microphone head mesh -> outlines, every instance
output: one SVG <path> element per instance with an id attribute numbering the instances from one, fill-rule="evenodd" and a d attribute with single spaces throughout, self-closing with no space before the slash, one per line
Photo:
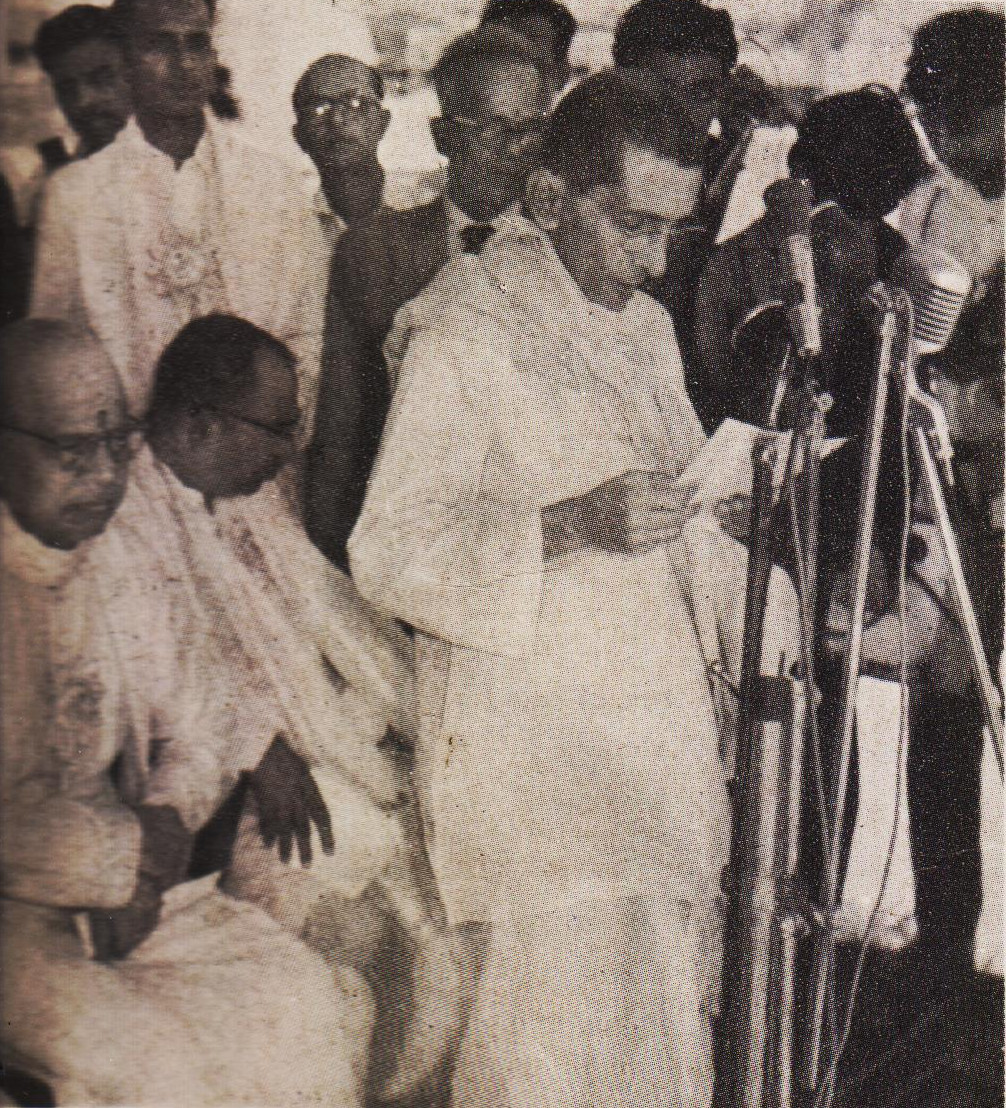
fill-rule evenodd
<path id="1" fill-rule="evenodd" d="M 958 323 L 965 304 L 973 286 L 973 278 L 962 264 L 944 251 L 913 248 L 904 256 L 902 280 L 897 281 L 908 291 L 914 310 L 914 338 L 917 355 L 924 356 L 938 353 L 946 347 Z"/>

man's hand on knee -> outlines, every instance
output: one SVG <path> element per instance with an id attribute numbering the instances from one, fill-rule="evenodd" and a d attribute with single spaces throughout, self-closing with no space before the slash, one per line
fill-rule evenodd
<path id="1" fill-rule="evenodd" d="M 281 861 L 286 864 L 291 858 L 295 838 L 303 865 L 308 866 L 312 861 L 311 826 L 317 827 L 324 853 L 331 855 L 334 851 L 334 841 L 328 809 L 307 764 L 289 745 L 282 734 L 277 734 L 256 769 L 247 775 L 248 785 L 256 800 L 259 816 L 259 829 L 265 846 L 270 849 L 277 843 Z"/>

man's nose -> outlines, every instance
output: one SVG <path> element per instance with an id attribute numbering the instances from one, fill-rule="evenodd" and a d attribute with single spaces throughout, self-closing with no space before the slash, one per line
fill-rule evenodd
<path id="1" fill-rule="evenodd" d="M 366 124 L 360 116 L 348 113 L 342 118 L 336 119 L 333 113 L 329 118 L 328 129 L 344 139 L 350 139 L 362 144 L 366 140 L 367 134 Z"/>
<path id="2" fill-rule="evenodd" d="M 196 72 L 203 62 L 203 58 L 199 50 L 180 44 L 172 54 L 175 70 L 187 76 Z"/>
<path id="3" fill-rule="evenodd" d="M 121 460 L 116 460 L 113 456 L 110 444 L 105 441 L 96 444 L 93 456 L 89 461 L 83 480 L 92 489 L 96 491 L 104 491 L 118 483 L 126 467 L 127 463 Z"/>
<path id="4" fill-rule="evenodd" d="M 84 82 L 78 87 L 76 99 L 76 107 L 79 112 L 87 112 L 101 105 L 105 98 L 105 91 L 90 83 Z"/>
<path id="5" fill-rule="evenodd" d="M 640 263 L 648 275 L 653 279 L 657 279 L 663 276 L 666 271 L 670 228 L 664 228 L 658 233 L 645 239 L 640 251 L 639 258 Z"/>

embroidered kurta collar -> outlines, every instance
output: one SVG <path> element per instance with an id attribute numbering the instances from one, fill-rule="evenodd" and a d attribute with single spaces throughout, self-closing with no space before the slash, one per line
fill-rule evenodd
<path id="1" fill-rule="evenodd" d="M 141 158 L 151 164 L 164 166 L 177 173 L 190 167 L 211 174 L 215 168 L 215 148 L 219 140 L 218 127 L 210 113 L 204 111 L 204 130 L 192 155 L 177 167 L 171 157 L 148 142 L 135 118 L 131 117 L 121 132 L 121 141 L 133 157 Z"/>

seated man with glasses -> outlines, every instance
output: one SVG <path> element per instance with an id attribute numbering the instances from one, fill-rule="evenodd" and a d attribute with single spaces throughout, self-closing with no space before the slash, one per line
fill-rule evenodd
<path id="1" fill-rule="evenodd" d="M 438 149 L 449 162 L 445 194 L 429 204 L 405 212 L 383 209 L 350 229 L 339 242 L 333 260 L 326 319 L 315 436 L 308 455 L 306 518 L 312 538 L 337 565 L 346 565 L 345 545 L 358 515 L 383 428 L 391 391 L 381 348 L 397 310 L 419 293 L 449 259 L 479 249 L 493 230 L 520 222 L 520 202 L 551 97 L 551 56 L 524 37 L 503 27 L 487 27 L 463 36 L 448 46 L 431 75 L 444 114 L 430 123 Z"/>
<path id="2" fill-rule="evenodd" d="M 293 93 L 293 106 L 296 118 L 293 134 L 298 144 L 311 159 L 319 173 L 320 185 L 315 198 L 315 208 L 329 251 L 333 248 L 348 225 L 372 214 L 382 203 L 385 175 L 377 157 L 377 148 L 387 129 L 390 113 L 383 107 L 384 83 L 379 71 L 347 55 L 327 55 L 312 63 L 298 81 Z"/>
<path id="3" fill-rule="evenodd" d="M 157 536 L 158 580 L 173 582 L 182 611 L 194 610 L 217 686 L 223 690 L 218 743 L 226 788 L 243 788 L 243 812 L 223 887 L 236 897 L 252 901 L 325 956 L 343 993 L 346 1035 L 340 1048 L 356 1082 L 343 1103 L 356 1106 L 363 1095 L 374 1014 L 370 985 L 379 996 L 391 977 L 411 974 L 414 1014 L 401 1056 L 375 1058 L 376 1067 L 396 1094 L 429 1074 L 455 1027 L 454 965 L 445 937 L 435 923 L 438 906 L 432 880 L 421 883 L 425 857 L 419 835 L 409 833 L 411 792 L 407 767 L 394 736 L 414 730 L 411 646 L 392 622 L 378 616 L 315 547 L 286 505 L 275 479 L 291 455 L 298 408 L 293 354 L 276 339 L 240 318 L 218 315 L 196 319 L 181 330 L 159 359 L 148 420 L 147 446 L 136 460 L 128 518 L 139 535 Z M 397 927 L 399 966 L 385 966 L 376 955 Z"/>
<path id="4" fill-rule="evenodd" d="M 95 336 L 64 323 L 34 319 L 0 332 L 0 401 L 5 419 L 0 431 L 0 864 L 0 1050 L 5 1064 L 47 1084 L 58 1104 L 288 1104 L 293 1087 L 311 1104 L 345 1105 L 349 1074 L 332 1061 L 345 1019 L 322 961 L 255 906 L 232 901 L 214 889 L 186 881 L 193 836 L 221 796 L 221 769 L 214 734 L 219 696 L 206 677 L 196 636 L 167 603 L 162 579 L 147 553 L 157 537 L 138 544 L 124 518 L 131 459 L 137 438 L 115 370 Z M 301 1007 L 276 1004 L 276 997 L 292 989 Z"/>

